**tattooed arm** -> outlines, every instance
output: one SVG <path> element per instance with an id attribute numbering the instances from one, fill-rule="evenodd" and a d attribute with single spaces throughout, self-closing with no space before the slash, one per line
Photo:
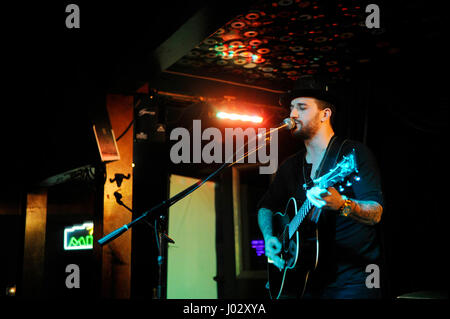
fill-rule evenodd
<path id="1" fill-rule="evenodd" d="M 368 200 L 368 201 L 352 199 L 351 211 L 348 216 L 359 222 L 369 225 L 376 225 L 381 219 L 383 208 L 378 202 Z M 312 187 L 307 193 L 308 198 L 315 206 L 337 211 L 339 211 L 344 203 L 345 199 L 333 186 L 325 190 L 318 187 Z"/>
<path id="2" fill-rule="evenodd" d="M 278 255 L 281 251 L 282 246 L 280 242 L 277 237 L 273 236 L 272 222 L 273 214 L 271 210 L 266 208 L 260 208 L 258 212 L 258 224 L 263 235 L 265 243 L 265 253 L 267 257 L 271 259 L 274 264 L 281 269 L 282 269 L 284 265 L 284 261 Z"/>
<path id="3" fill-rule="evenodd" d="M 272 224 L 272 218 L 273 214 L 271 210 L 266 208 L 260 208 L 258 212 L 258 224 L 263 235 L 265 239 L 273 235 Z"/>
<path id="4" fill-rule="evenodd" d="M 359 222 L 369 225 L 374 225 L 380 222 L 382 213 L 384 208 L 378 203 L 374 201 L 370 201 L 354 200 L 352 198 L 352 208 L 351 212 L 348 216 Z"/>

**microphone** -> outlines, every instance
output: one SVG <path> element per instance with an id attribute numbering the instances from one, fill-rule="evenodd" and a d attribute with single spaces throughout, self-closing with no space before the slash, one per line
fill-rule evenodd
<path id="1" fill-rule="evenodd" d="M 295 129 L 296 125 L 295 121 L 291 118 L 287 118 L 283 120 L 283 125 L 285 125 L 285 128 L 289 130 Z"/>

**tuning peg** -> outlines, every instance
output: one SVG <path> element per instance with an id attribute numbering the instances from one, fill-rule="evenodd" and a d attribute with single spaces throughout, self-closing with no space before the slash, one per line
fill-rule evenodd
<path id="1" fill-rule="evenodd" d="M 354 179 L 354 180 L 358 182 L 359 180 L 360 182 L 360 177 L 359 176 L 355 176 Z"/>
<path id="2" fill-rule="evenodd" d="M 345 190 L 343 186 L 340 185 L 339 188 L 339 192 L 343 192 Z"/>
<path id="3" fill-rule="evenodd" d="M 349 181 L 347 181 L 346 186 L 349 187 L 353 184 Z"/>

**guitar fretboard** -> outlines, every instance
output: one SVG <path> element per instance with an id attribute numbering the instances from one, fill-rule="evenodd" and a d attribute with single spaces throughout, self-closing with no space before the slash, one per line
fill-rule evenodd
<path id="1" fill-rule="evenodd" d="M 343 159 L 335 168 L 331 170 L 326 174 L 322 176 L 318 179 L 314 180 L 314 184 L 319 186 L 321 188 L 326 189 L 334 185 L 339 180 L 343 181 L 345 177 L 349 176 L 352 172 L 359 172 L 356 166 L 355 153 L 354 148 L 349 155 L 343 157 Z M 313 205 L 307 198 L 300 208 L 297 213 L 291 221 L 288 226 L 289 232 L 289 239 L 291 239 L 304 219 L 311 209 Z M 314 217 L 315 222 L 317 222 L 319 218 L 320 214 L 320 210 L 316 217 Z M 286 227 L 282 234 L 286 239 Z M 360 179 L 354 179 L 357 181 Z"/>
<path id="2" fill-rule="evenodd" d="M 289 239 L 291 239 L 294 234 L 297 230 L 301 223 L 308 213 L 312 207 L 313 206 L 311 202 L 307 199 L 306 199 L 297 213 L 291 221 L 288 228 L 289 230 Z"/>

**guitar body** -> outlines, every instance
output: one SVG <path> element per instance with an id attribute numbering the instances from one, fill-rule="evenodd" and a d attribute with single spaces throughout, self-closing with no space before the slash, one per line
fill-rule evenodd
<path id="1" fill-rule="evenodd" d="M 288 202 L 284 214 L 280 213 L 274 214 L 272 222 L 273 234 L 278 238 L 282 245 L 280 256 L 285 262 L 284 266 L 281 270 L 268 260 L 268 287 L 271 299 L 278 299 L 283 296 L 296 297 L 302 297 L 312 276 L 313 272 L 317 267 L 319 260 L 319 242 L 318 221 L 322 210 L 313 206 L 311 202 L 306 198 L 301 207 L 298 211 L 296 201 L 292 196 Z M 346 156 L 332 169 L 324 175 L 314 180 L 314 185 L 325 190 L 339 182 L 343 183 L 345 178 L 358 171 L 355 158 L 355 149 L 351 153 Z M 354 182 L 359 181 L 359 177 L 354 176 Z"/>
<path id="2" fill-rule="evenodd" d="M 306 218 L 289 241 L 288 229 L 290 220 L 289 212 L 297 213 L 290 201 L 284 214 L 280 213 L 273 214 L 273 233 L 280 241 L 282 245 L 282 249 L 279 255 L 286 263 L 284 269 L 281 270 L 272 263 L 268 262 L 268 275 L 270 295 L 272 299 L 278 299 L 283 296 L 288 296 L 302 297 L 308 283 L 308 280 L 316 267 L 318 262 L 319 243 L 317 223 L 311 221 L 310 218 Z M 314 208 L 310 213 L 314 214 Z"/>

